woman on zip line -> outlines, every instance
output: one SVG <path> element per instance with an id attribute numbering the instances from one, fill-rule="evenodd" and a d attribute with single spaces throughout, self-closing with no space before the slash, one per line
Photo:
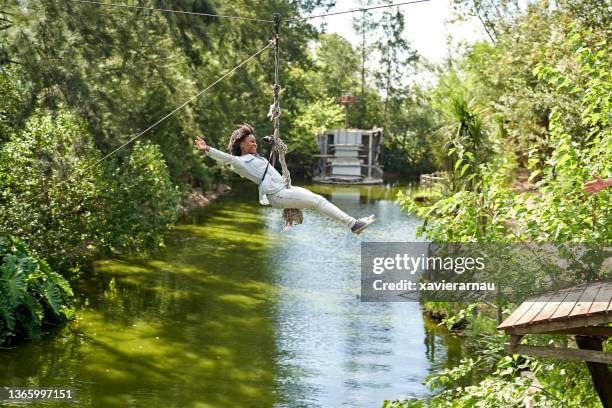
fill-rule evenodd
<path id="1" fill-rule="evenodd" d="M 232 133 L 228 146 L 228 150 L 231 154 L 226 153 L 207 145 L 203 138 L 199 136 L 195 139 L 196 147 L 214 160 L 231 164 L 233 171 L 259 185 L 259 202 L 263 205 L 271 204 L 273 208 L 290 209 L 312 209 L 350 228 L 353 233 L 359 234 L 375 221 L 373 216 L 356 219 L 347 214 L 322 196 L 301 187 L 287 186 L 280 173 L 272 165 L 268 166 L 268 161 L 257 153 L 257 143 L 253 128 L 247 124 L 243 124 Z"/>

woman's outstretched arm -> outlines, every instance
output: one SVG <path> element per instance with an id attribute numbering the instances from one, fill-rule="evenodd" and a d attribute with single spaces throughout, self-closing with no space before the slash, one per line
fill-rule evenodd
<path id="1" fill-rule="evenodd" d="M 595 180 L 585 183 L 583 190 L 590 193 L 596 193 L 599 191 L 612 186 L 612 177 L 604 180 L 599 176 L 595 174 Z"/>
<path id="2" fill-rule="evenodd" d="M 195 144 L 197 149 L 204 151 L 207 155 L 215 160 L 224 162 L 239 166 L 241 163 L 238 157 L 228 154 L 212 147 L 207 145 L 203 138 L 199 135 L 195 140 Z"/>

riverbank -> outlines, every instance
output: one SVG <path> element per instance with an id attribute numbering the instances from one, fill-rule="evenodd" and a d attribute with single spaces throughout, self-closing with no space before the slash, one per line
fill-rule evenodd
<path id="1" fill-rule="evenodd" d="M 217 183 L 213 189 L 205 192 L 198 188 L 194 188 L 188 196 L 184 198 L 178 206 L 177 211 L 179 218 L 192 211 L 206 207 L 216 200 L 220 196 L 230 193 L 232 189 L 229 185 L 222 183 Z"/>

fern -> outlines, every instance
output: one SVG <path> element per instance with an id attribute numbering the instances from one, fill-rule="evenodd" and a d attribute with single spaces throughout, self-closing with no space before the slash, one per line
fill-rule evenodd
<path id="1" fill-rule="evenodd" d="M 9 304 L 7 299 L 6 299 L 3 294 L 0 297 L 0 316 L 4 321 L 8 330 L 11 332 L 14 332 L 16 320 L 14 310 Z"/>
<path id="2" fill-rule="evenodd" d="M 34 258 L 33 258 L 29 256 L 19 259 L 18 264 L 21 270 L 27 275 L 29 275 L 35 273 L 37 268 L 37 264 Z"/>
<path id="3" fill-rule="evenodd" d="M 63 316 L 65 320 L 69 321 L 73 320 L 76 316 L 76 313 L 74 308 L 63 305 L 61 307 L 61 313 Z"/>
<path id="4" fill-rule="evenodd" d="M 60 275 L 53 271 L 44 260 L 37 260 L 26 246 L 16 239 L 6 239 L 0 238 L 0 345 L 16 337 L 39 339 L 46 318 L 51 318 L 56 321 L 67 321 L 74 318 L 74 309 L 67 305 L 67 301 L 73 296 L 73 292 L 68 282 Z"/>
<path id="5" fill-rule="evenodd" d="M 47 261 L 42 259 L 39 259 L 38 262 L 38 267 L 40 271 L 47 275 L 49 275 L 52 271 Z"/>
<path id="6" fill-rule="evenodd" d="M 13 244 L 14 250 L 13 252 L 20 258 L 23 258 L 31 256 L 31 252 L 20 240 L 16 238 L 12 238 L 11 240 Z"/>
<path id="7" fill-rule="evenodd" d="M 41 283 L 39 278 L 34 278 L 36 279 L 31 279 L 28 283 L 28 291 L 34 295 L 36 295 L 40 298 L 44 297 L 44 291 Z"/>
<path id="8" fill-rule="evenodd" d="M 38 300 L 33 297 L 30 293 L 26 293 L 24 297 L 23 303 L 30 312 L 33 320 L 39 325 L 41 324 L 43 317 L 43 309 L 41 305 Z"/>
<path id="9" fill-rule="evenodd" d="M 29 338 L 33 338 L 34 330 L 35 325 L 36 327 L 36 323 L 31 319 L 25 315 L 21 314 L 17 314 L 17 321 L 18 325 L 21 329 L 21 331 L 26 333 L 26 334 Z"/>
<path id="10" fill-rule="evenodd" d="M 51 271 L 48 275 L 49 278 L 54 285 L 62 289 L 64 293 L 70 296 L 74 296 L 72 289 L 69 284 L 67 280 L 57 273 Z"/>
<path id="11" fill-rule="evenodd" d="M 43 283 L 42 288 L 43 292 L 43 296 L 47 303 L 51 308 L 54 314 L 59 317 L 60 315 L 60 307 L 62 303 L 62 298 L 57 287 L 53 285 L 51 281 L 48 280 Z"/>
<path id="12" fill-rule="evenodd" d="M 23 300 L 23 304 L 31 314 L 21 313 L 17 314 L 17 321 L 21 330 L 26 332 L 27 336 L 32 339 L 40 339 L 42 324 L 42 320 L 44 316 L 43 308 L 37 299 L 34 298 L 31 294 L 26 292 Z"/>
<path id="13" fill-rule="evenodd" d="M 26 276 L 21 269 L 17 257 L 11 254 L 5 256 L 3 265 L 0 268 L 0 274 L 2 274 L 2 278 L 0 280 L 0 286 L 2 287 L 3 293 L 6 297 L 10 306 L 14 308 L 20 304 L 21 300 L 26 292 Z"/>

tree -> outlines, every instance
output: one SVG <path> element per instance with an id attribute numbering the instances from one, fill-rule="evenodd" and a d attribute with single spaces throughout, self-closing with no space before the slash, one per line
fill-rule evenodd
<path id="1" fill-rule="evenodd" d="M 311 90 L 320 96 L 331 97 L 336 97 L 341 95 L 343 91 L 347 91 L 357 92 L 359 85 L 358 73 L 360 68 L 359 58 L 349 41 L 337 34 L 321 34 L 318 38 L 317 45 L 315 49 L 315 60 L 316 68 L 308 73 L 316 77 L 316 82 L 309 82 L 314 89 Z"/>
<path id="2" fill-rule="evenodd" d="M 478 19 L 490 40 L 495 43 L 501 34 L 508 29 L 507 23 L 516 17 L 520 11 L 519 2 L 516 0 L 454 0 L 453 4 L 455 11 L 457 20 L 463 20 L 474 17 Z"/>
<path id="3" fill-rule="evenodd" d="M 405 26 L 404 17 L 398 8 L 395 12 L 389 11 L 384 11 L 381 20 L 382 34 L 376 41 L 374 46 L 381 55 L 381 69 L 374 74 L 375 82 L 378 86 L 378 88 L 383 90 L 384 100 L 384 116 L 385 124 L 389 119 L 387 116 L 390 101 L 397 97 L 397 91 L 401 88 L 406 73 L 410 68 L 418 59 L 417 53 L 411 48 L 409 43 L 403 36 Z"/>
<path id="4" fill-rule="evenodd" d="M 0 147 L 10 138 L 11 134 L 21 126 L 25 112 L 23 110 L 25 89 L 25 85 L 17 73 L 17 70 L 11 69 L 9 67 L 0 65 Z"/>
<path id="5" fill-rule="evenodd" d="M 366 82 L 367 78 L 366 65 L 366 54 L 368 54 L 370 50 L 369 41 L 372 35 L 372 31 L 377 27 L 377 23 L 373 18 L 373 12 L 364 9 L 372 4 L 372 0 L 360 0 L 359 4 L 363 10 L 359 17 L 353 17 L 353 28 L 357 34 L 361 36 L 362 40 L 360 48 L 361 56 L 361 89 L 359 103 L 359 118 L 358 123 L 361 128 L 365 128 L 365 122 L 367 113 L 366 92 Z"/>

